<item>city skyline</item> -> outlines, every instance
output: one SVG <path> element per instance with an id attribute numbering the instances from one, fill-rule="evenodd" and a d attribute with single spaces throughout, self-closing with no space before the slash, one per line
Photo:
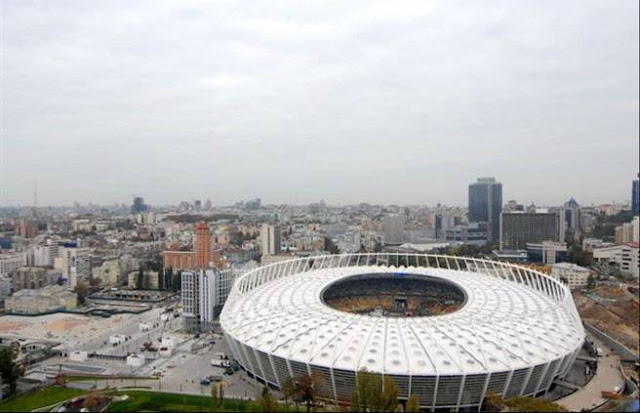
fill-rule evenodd
<path id="1" fill-rule="evenodd" d="M 305 204 L 322 198 L 333 204 L 377 203 L 465 205 L 467 185 L 479 176 L 494 176 L 504 184 L 505 199 L 556 205 L 572 197 L 585 204 L 630 200 L 629 183 L 638 173 L 638 2 L 571 1 L 545 8 L 534 2 L 497 2 L 490 9 L 480 4 L 432 2 L 259 5 L 242 10 L 225 3 L 3 2 L 2 113 L 0 120 L 0 205 L 32 205 L 34 181 L 38 182 L 39 205 L 128 202 L 131 193 L 142 193 L 151 204 L 160 205 L 191 198 L 194 191 L 208 194 L 217 206 L 258 195 L 272 203 Z"/>

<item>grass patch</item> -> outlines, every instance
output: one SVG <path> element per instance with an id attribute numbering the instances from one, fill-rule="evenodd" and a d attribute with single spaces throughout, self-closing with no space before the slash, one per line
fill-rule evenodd
<path id="1" fill-rule="evenodd" d="M 186 395 L 170 393 L 164 393 L 140 391 L 134 391 L 130 392 L 114 392 L 110 394 L 119 395 L 127 394 L 130 398 L 125 401 L 113 403 L 109 406 L 107 411 L 112 412 L 148 411 L 169 412 L 179 411 L 184 412 L 217 411 L 223 412 L 228 411 L 252 411 L 252 403 L 249 401 L 244 401 L 229 399 L 225 399 L 222 404 L 214 410 L 211 397 L 205 396 Z"/>
<path id="2" fill-rule="evenodd" d="M 28 412 L 34 409 L 47 406 L 87 393 L 86 391 L 76 389 L 51 386 L 38 390 L 35 392 L 14 397 L 0 404 L 0 412 Z"/>

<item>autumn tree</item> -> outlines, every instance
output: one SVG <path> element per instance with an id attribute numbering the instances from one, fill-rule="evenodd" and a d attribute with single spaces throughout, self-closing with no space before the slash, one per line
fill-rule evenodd
<path id="1" fill-rule="evenodd" d="M 397 409 L 398 403 L 398 390 L 396 384 L 392 378 L 387 376 L 384 381 L 381 398 L 381 411 L 388 412 L 393 412 Z"/>
<path id="2" fill-rule="evenodd" d="M 405 405 L 405 412 L 410 413 L 410 412 L 415 413 L 419 412 L 420 410 L 420 405 L 419 400 L 416 394 L 415 393 L 411 393 L 411 394 Z"/>
<path id="3" fill-rule="evenodd" d="M 87 284 L 83 282 L 78 282 L 73 291 L 77 294 L 77 300 L 79 305 L 84 305 L 89 292 L 89 288 Z"/>
<path id="4" fill-rule="evenodd" d="M 314 404 L 317 397 L 322 397 L 324 394 L 324 386 L 325 384 L 323 376 L 317 372 L 312 372 L 312 374 L 299 377 L 295 383 L 294 397 L 294 401 L 306 404 L 307 412 L 311 412 L 311 408 Z"/>
<path id="5" fill-rule="evenodd" d="M 264 387 L 259 398 L 256 401 L 256 406 L 258 411 L 269 412 L 273 412 L 278 410 L 278 404 L 267 387 Z"/>
<path id="6" fill-rule="evenodd" d="M 94 393 L 90 393 L 92 394 L 87 395 L 83 403 L 83 407 L 91 411 L 95 410 L 100 404 L 101 400 L 99 395 Z"/>

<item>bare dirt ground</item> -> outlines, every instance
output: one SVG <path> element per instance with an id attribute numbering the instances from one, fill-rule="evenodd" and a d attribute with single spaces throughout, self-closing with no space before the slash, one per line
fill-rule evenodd
<path id="1" fill-rule="evenodd" d="M 574 291 L 574 299 L 582 319 L 619 341 L 630 349 L 637 351 L 639 346 L 639 332 L 640 307 L 637 299 L 624 291 L 626 287 L 618 288 L 599 286 L 592 291 L 601 300 L 596 300 L 578 291 Z"/>

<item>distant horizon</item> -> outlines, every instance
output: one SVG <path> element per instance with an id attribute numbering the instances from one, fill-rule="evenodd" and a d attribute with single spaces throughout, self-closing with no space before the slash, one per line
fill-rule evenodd
<path id="1" fill-rule="evenodd" d="M 429 203 L 375 203 L 363 201 L 354 203 L 339 204 L 325 201 L 327 207 L 338 207 L 357 206 L 361 204 L 367 204 L 373 206 L 380 206 L 387 207 L 391 206 L 406 207 L 437 207 L 438 203 L 433 204 Z M 74 201 L 79 203 L 81 207 L 89 206 L 106 207 L 129 207 L 133 204 L 129 202 L 97 203 Z M 583 203 L 576 199 L 580 207 L 587 207 L 607 205 L 626 206 L 631 206 L 630 198 L 625 201 L 613 201 L 598 203 Z M 298 204 L 265 202 L 262 200 L 262 207 L 271 206 L 281 206 L 304 207 L 321 202 L 322 200 L 313 201 L 306 203 Z M 537 207 L 554 207 L 561 206 L 570 199 L 570 197 L 558 203 L 539 203 L 534 201 L 525 203 L 517 200 L 518 204 L 529 206 L 532 202 Z M 236 202 L 244 201 L 245 202 L 256 198 L 249 198 L 228 204 L 213 204 L 211 211 L 203 209 L 199 211 L 182 211 L 185 212 L 215 212 L 215 208 L 226 208 L 233 207 Z M 159 204 L 149 203 L 145 198 L 145 204 L 153 208 L 162 208 L 179 207 L 181 202 L 188 202 L 193 205 L 193 201 L 182 201 L 171 204 Z M 35 209 L 46 208 L 74 208 L 73 202 L 72 204 L 44 205 L 37 205 Z M 0 208 L 17 208 L 26 209 L 33 208 L 33 205 L 0 205 Z M 440 203 L 441 207 L 463 208 L 467 208 L 469 204 L 452 204 Z M 506 204 L 513 199 L 507 199 L 502 205 L 508 205 Z M 206 199 L 200 200 L 204 203 Z"/>

